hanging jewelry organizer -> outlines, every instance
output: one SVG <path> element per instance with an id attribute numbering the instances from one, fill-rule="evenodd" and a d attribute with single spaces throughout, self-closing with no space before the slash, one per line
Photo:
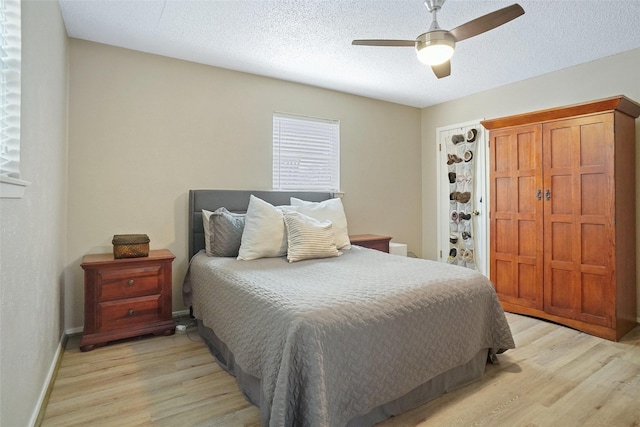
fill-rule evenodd
<path id="1" fill-rule="evenodd" d="M 472 216 L 474 215 L 473 204 L 474 179 L 475 175 L 474 159 L 479 130 L 477 126 L 471 126 L 460 129 L 460 132 L 455 132 L 446 140 L 447 166 L 449 185 L 449 248 L 448 263 L 473 269 L 477 269 L 474 252 L 475 248 Z"/>

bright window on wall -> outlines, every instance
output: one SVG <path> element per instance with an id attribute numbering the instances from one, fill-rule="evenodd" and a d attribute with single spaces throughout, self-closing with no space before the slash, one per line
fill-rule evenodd
<path id="1" fill-rule="evenodd" d="M 20 175 L 20 133 L 21 69 L 21 5 L 20 0 L 0 0 L 0 178 L 2 182 L 2 197 L 21 197 L 20 190 L 14 190 L 13 185 L 24 187 L 27 183 L 18 179 Z"/>
<path id="2" fill-rule="evenodd" d="M 337 192 L 340 188 L 340 126 L 339 121 L 286 114 L 274 113 L 273 118 L 273 190 L 309 190 Z"/>

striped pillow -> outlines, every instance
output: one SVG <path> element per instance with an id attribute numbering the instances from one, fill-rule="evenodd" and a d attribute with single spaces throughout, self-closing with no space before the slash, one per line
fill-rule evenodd
<path id="1" fill-rule="evenodd" d="M 321 222 L 298 212 L 288 212 L 284 214 L 284 221 L 286 226 L 288 245 L 287 258 L 290 263 L 307 259 L 335 257 L 342 254 L 336 247 L 331 221 Z"/>

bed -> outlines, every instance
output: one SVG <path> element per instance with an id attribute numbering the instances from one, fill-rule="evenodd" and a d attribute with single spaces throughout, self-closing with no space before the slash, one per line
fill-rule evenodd
<path id="1" fill-rule="evenodd" d="M 251 195 L 273 205 L 288 205 L 291 197 L 313 202 L 331 201 L 332 193 L 211 190 L 191 190 L 189 194 L 189 249 L 190 263 L 183 286 L 184 303 L 191 307 L 198 324 L 198 331 L 221 366 L 236 377 L 239 387 L 250 402 L 259 407 L 263 426 L 370 426 L 387 418 L 407 411 L 482 377 L 487 361 L 497 362 L 497 354 L 515 347 L 504 313 L 488 279 L 475 271 L 443 263 L 388 254 L 356 246 L 342 250 L 340 256 L 292 262 L 283 257 L 262 258 L 249 261 L 206 254 L 202 211 L 223 208 L 235 214 L 247 211 Z"/>

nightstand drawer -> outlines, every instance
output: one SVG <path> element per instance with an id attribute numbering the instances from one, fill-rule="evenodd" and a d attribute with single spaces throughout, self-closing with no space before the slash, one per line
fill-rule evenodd
<path id="1" fill-rule="evenodd" d="M 110 301 L 103 302 L 98 304 L 99 317 L 101 324 L 97 326 L 100 331 L 123 328 L 140 323 L 152 322 L 160 319 L 160 295 L 149 296 Z"/>
<path id="2" fill-rule="evenodd" d="M 98 299 L 101 301 L 139 296 L 156 294 L 161 292 L 160 281 L 161 265 L 154 265 L 154 266 L 113 269 L 104 269 L 99 272 L 99 280 Z"/>

